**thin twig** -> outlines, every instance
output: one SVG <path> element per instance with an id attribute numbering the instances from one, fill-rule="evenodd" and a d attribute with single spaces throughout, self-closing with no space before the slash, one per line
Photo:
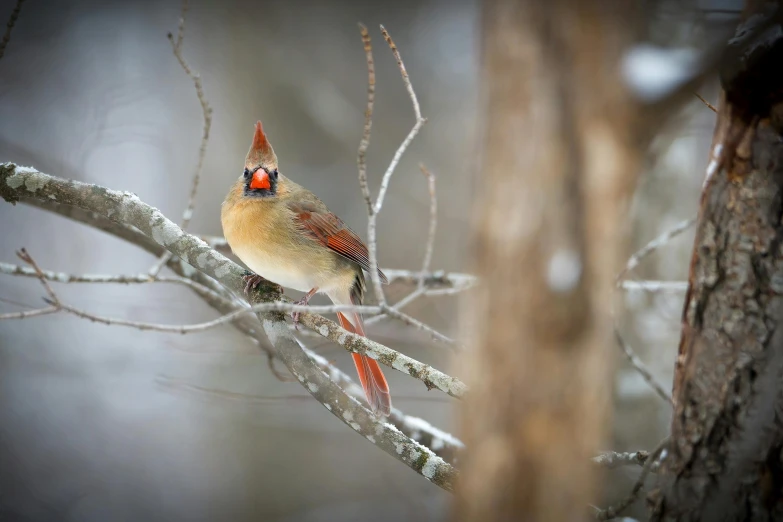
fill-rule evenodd
<path id="1" fill-rule="evenodd" d="M 368 73 L 367 106 L 365 110 L 365 119 L 363 131 L 357 155 L 358 175 L 360 185 L 363 196 L 367 205 L 368 215 L 372 215 L 374 212 L 367 176 L 366 153 L 369 146 L 371 132 L 375 93 L 375 71 L 371 40 L 369 33 L 366 27 L 360 23 L 359 26 L 366 58 Z"/>
<path id="2" fill-rule="evenodd" d="M 658 292 L 686 292 L 688 284 L 687 281 L 666 281 L 646 280 L 640 281 L 626 280 L 621 282 L 621 289 L 632 291 L 640 291 L 657 293 Z"/>
<path id="3" fill-rule="evenodd" d="M 318 316 L 312 315 L 321 312 L 353 311 L 366 314 L 379 313 L 380 307 L 365 306 L 361 307 L 341 305 L 315 306 L 301 305 L 285 302 L 268 302 L 236 309 L 214 320 L 188 325 L 171 325 L 128 320 L 120 318 L 112 318 L 95 314 L 62 303 L 48 284 L 46 275 L 23 248 L 19 253 L 20 258 L 32 265 L 50 297 L 47 301 L 51 305 L 52 311 L 63 311 L 99 324 L 129 327 L 144 331 L 186 334 L 200 332 L 226 324 L 244 314 L 277 311 L 291 311 L 308 312 L 302 322 L 324 336 L 332 338 L 351 351 L 368 355 L 397 370 L 421 380 L 429 388 L 437 388 L 454 397 L 461 398 L 467 390 L 466 386 L 458 380 L 414 359 L 365 338 L 346 331 L 333 323 L 329 324 L 324 320 L 314 325 L 309 321 L 319 321 Z M 38 313 L 24 312 L 14 314 L 19 318 L 43 315 L 43 311 L 32 311 Z"/>
<path id="4" fill-rule="evenodd" d="M 23 261 L 30 264 L 49 297 L 52 302 L 52 306 L 56 307 L 60 305 L 60 302 L 58 297 L 47 281 L 46 276 L 32 257 L 24 247 L 17 252 L 17 256 Z"/>
<path id="5" fill-rule="evenodd" d="M 59 310 L 61 305 L 58 297 L 47 281 L 45 275 L 32 257 L 24 247 L 15 253 L 23 261 L 31 266 L 34 273 L 44 288 L 49 298 L 48 303 L 50 306 L 44 308 L 19 312 L 0 314 L 0 320 L 17 320 L 40 316 L 55 313 Z"/>
<path id="6" fill-rule="evenodd" d="M 412 140 L 415 138 L 426 119 L 422 117 L 419 103 L 411 82 L 400 54 L 397 48 L 387 30 L 381 25 L 381 31 L 395 58 L 402 76 L 403 81 L 412 103 L 416 120 L 414 126 L 396 151 L 389 166 L 384 174 L 377 199 L 374 206 L 375 214 L 379 213 L 382 207 L 390 179 L 396 168 L 402 156 L 407 149 Z"/>
<path id="7" fill-rule="evenodd" d="M 189 334 L 206 331 L 229 323 L 244 314 L 268 312 L 301 312 L 324 313 L 334 311 L 356 311 L 367 314 L 380 312 L 378 307 L 357 307 L 346 305 L 314 306 L 300 305 L 283 302 L 269 302 L 259 304 L 246 308 L 234 311 L 212 320 L 193 324 L 179 324 L 175 325 L 143 322 L 102 316 L 91 313 L 84 310 L 60 303 L 55 306 L 66 312 L 91 321 L 103 324 L 129 327 L 144 331 L 155 331 L 169 333 Z"/>
<path id="8" fill-rule="evenodd" d="M 20 312 L 15 312 L 0 314 L 0 320 L 18 320 L 50 314 L 58 312 L 58 308 L 54 306 L 50 306 L 45 308 L 31 310 Z"/>
<path id="9" fill-rule="evenodd" d="M 383 312 L 390 316 L 418 329 L 430 334 L 433 339 L 450 345 L 454 345 L 457 343 L 453 339 L 439 332 L 433 328 L 418 320 L 394 308 L 387 305 L 384 305 L 380 307 Z"/>
<path id="10" fill-rule="evenodd" d="M 697 218 L 692 218 L 678 222 L 675 226 L 661 234 L 649 242 L 630 257 L 625 267 L 618 275 L 616 279 L 618 286 L 630 271 L 636 268 L 643 259 L 695 224 Z"/>
<path id="11" fill-rule="evenodd" d="M 181 228 L 186 231 L 192 218 L 196 198 L 210 133 L 212 118 L 212 110 L 204 93 L 200 75 L 192 70 L 186 61 L 182 53 L 186 15 L 189 8 L 189 0 L 183 0 L 176 41 L 171 33 L 167 35 L 172 46 L 173 53 L 186 75 L 193 81 L 197 96 L 202 109 L 203 121 L 203 132 L 198 154 L 197 165 L 192 179 L 191 188 L 187 205 L 182 217 Z M 150 270 L 149 274 L 155 277 L 172 256 L 167 251 Z"/>
<path id="12" fill-rule="evenodd" d="M 643 466 L 649 458 L 649 452 L 645 451 L 627 452 L 618 452 L 606 451 L 597 456 L 592 458 L 592 461 L 598 465 L 608 469 L 613 469 L 625 466 L 634 465 Z"/>
<path id="13" fill-rule="evenodd" d="M 647 459 L 641 472 L 629 495 L 624 500 L 617 504 L 596 512 L 596 519 L 602 521 L 609 520 L 616 517 L 636 500 L 640 491 L 641 490 L 648 475 L 658 460 L 658 457 L 668 444 L 669 437 L 660 442 L 656 448 L 652 451 Z"/>
<path id="14" fill-rule="evenodd" d="M 717 113 L 717 110 L 715 106 L 710 103 L 698 93 L 694 92 L 695 96 L 700 100 L 711 110 L 715 113 Z"/>
<path id="15" fill-rule="evenodd" d="M 634 368 L 657 394 L 669 404 L 673 406 L 673 401 L 671 396 L 656 380 L 652 374 L 625 341 L 616 325 L 614 331 L 616 341 L 630 363 Z"/>
<path id="16" fill-rule="evenodd" d="M 465 292 L 466 291 L 472 289 L 475 285 L 475 283 L 471 283 L 465 285 L 453 287 L 454 288 L 446 288 L 427 290 L 424 293 L 425 296 L 450 296 Z"/>
<path id="17" fill-rule="evenodd" d="M 192 267 L 180 261 L 170 263 L 170 267 L 178 274 L 205 283 L 216 280 L 236 295 L 242 295 L 245 284 L 242 278 L 243 269 L 207 246 L 195 236 L 185 233 L 157 210 L 145 204 L 132 194 L 46 175 L 33 169 L 8 163 L 0 165 L 0 197 L 10 202 L 38 203 L 39 208 L 64 215 L 76 221 L 95 226 L 139 246 L 158 256 L 164 247 L 173 251 L 178 258 L 192 260 Z M 280 316 L 273 313 L 259 317 L 239 316 L 233 325 L 255 339 L 263 349 L 273 349 L 276 355 L 316 399 L 338 418 L 369 441 L 444 489 L 451 491 L 457 475 L 456 470 L 413 441 L 374 417 L 357 403 L 344 400 L 344 392 L 327 377 L 334 374 L 319 368 L 325 375 L 314 374 L 310 366 L 314 362 L 308 355 L 306 362 L 296 355 L 301 348 L 291 336 Z M 404 433 L 436 450 L 449 443 L 423 425 L 410 419 L 414 431 L 401 427 L 394 419 L 394 409 L 389 419 Z M 209 300 L 209 304 L 225 314 L 235 308 L 233 297 L 229 299 Z M 123 216 L 122 226 L 109 226 L 108 215 L 118 220 Z M 37 187 L 34 192 L 27 189 L 31 186 Z M 432 444 L 427 444 L 431 434 Z M 272 342 L 273 348 L 266 347 Z"/>
<path id="18" fill-rule="evenodd" d="M 425 292 L 418 288 L 417 288 L 392 306 L 393 309 L 400 310 L 417 299 L 425 294 Z M 369 318 L 365 321 L 365 325 L 369 325 L 378 322 L 386 316 L 384 313 L 382 313 Z"/>
<path id="19" fill-rule="evenodd" d="M 477 282 L 476 276 L 467 273 L 447 272 L 441 270 L 424 272 L 415 270 L 411 270 L 388 268 L 382 268 L 388 279 L 390 284 L 401 283 L 418 285 L 419 281 L 423 278 L 427 287 L 427 295 L 450 295 L 446 292 L 440 293 L 439 290 L 454 290 L 454 293 L 460 293 L 474 286 Z M 212 248 L 223 253 L 229 253 L 230 249 L 224 237 L 205 235 L 200 235 L 199 238 Z"/>
<path id="20" fill-rule="evenodd" d="M 18 18 L 21 8 L 22 4 L 25 0 L 18 0 L 9 18 L 7 25 L 6 31 L 0 43 L 0 58 L 2 58 L 4 54 L 5 49 L 10 40 L 12 30 Z"/>
<path id="21" fill-rule="evenodd" d="M 386 29 L 381 25 L 381 31 L 396 60 L 402 76 L 403 81 L 409 94 L 413 105 L 416 121 L 413 127 L 396 151 L 382 179 L 377 199 L 373 205 L 369 204 L 370 197 L 367 183 L 366 168 L 363 176 L 360 168 L 360 183 L 365 199 L 368 203 L 368 249 L 370 265 L 369 271 L 378 303 L 382 306 L 386 306 L 386 299 L 378 272 L 376 228 L 377 230 L 377 216 L 381 211 L 390 180 L 403 154 L 418 133 L 421 127 L 426 121 L 421 115 L 419 103 L 399 52 L 397 48 Z M 370 95 L 374 101 L 374 65 L 368 53 L 368 67 L 371 71 L 372 95 L 368 87 L 368 109 L 370 106 Z M 365 51 L 369 40 L 365 40 L 363 33 L 363 41 L 365 41 Z M 365 125 L 367 130 L 367 119 L 369 111 L 366 115 Z"/>
<path id="22" fill-rule="evenodd" d="M 426 286 L 430 288 L 455 288 L 474 285 L 477 281 L 477 277 L 471 274 L 459 273 L 450 273 L 443 271 L 435 271 L 427 273 L 415 271 L 387 268 L 382 269 L 389 280 L 389 284 L 396 283 L 418 284 L 419 279 L 424 277 Z"/>
<path id="23" fill-rule="evenodd" d="M 430 217 L 428 237 L 426 245 L 425 254 L 422 266 L 422 274 L 419 280 L 418 288 L 421 290 L 425 288 L 425 279 L 424 274 L 429 272 L 434 249 L 434 244 L 437 228 L 437 206 L 436 183 L 435 175 L 422 164 L 420 164 L 420 170 L 427 179 L 428 183 L 428 188 L 430 200 Z"/>
<path id="24" fill-rule="evenodd" d="M 211 294 L 220 298 L 218 293 L 207 287 L 188 278 L 177 276 L 159 276 L 155 278 L 146 273 L 134 275 L 92 274 L 73 274 L 43 270 L 41 272 L 46 279 L 53 282 L 64 283 L 116 284 L 176 283 L 190 288 L 200 295 Z M 4 274 L 31 277 L 39 277 L 35 270 L 26 267 L 0 262 L 0 273 Z"/>
<path id="25" fill-rule="evenodd" d="M 172 46 L 172 50 L 183 70 L 192 81 L 202 110 L 203 122 L 203 133 L 199 149 L 197 166 L 194 173 L 187 207 L 183 213 L 181 228 L 186 231 L 192 217 L 195 202 L 209 138 L 212 120 L 212 110 L 205 95 L 200 75 L 189 67 L 182 53 L 182 47 L 184 36 L 185 19 L 188 8 L 188 0 L 183 0 L 182 12 L 176 42 L 170 32 L 168 36 Z"/>

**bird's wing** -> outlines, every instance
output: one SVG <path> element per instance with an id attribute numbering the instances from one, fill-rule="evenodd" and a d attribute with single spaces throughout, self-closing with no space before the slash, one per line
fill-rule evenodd
<path id="1" fill-rule="evenodd" d="M 370 266 L 368 251 L 366 246 L 362 241 L 351 229 L 347 227 L 341 219 L 332 213 L 308 202 L 296 202 L 292 201 L 287 204 L 289 208 L 294 214 L 295 224 L 305 235 L 319 242 L 341 256 L 356 263 L 363 269 L 369 272 Z M 379 268 L 378 273 L 382 282 L 387 285 L 388 280 Z"/>

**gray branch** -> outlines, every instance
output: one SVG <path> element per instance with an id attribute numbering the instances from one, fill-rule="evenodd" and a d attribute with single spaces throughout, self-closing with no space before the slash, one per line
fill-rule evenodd
<path id="1" fill-rule="evenodd" d="M 142 202 L 135 194 L 111 190 L 104 187 L 59 178 L 41 173 L 32 168 L 7 163 L 0 165 L 0 197 L 14 204 L 23 197 L 36 199 L 42 202 L 52 201 L 85 209 L 116 222 L 131 225 L 181 259 L 241 296 L 244 286 L 243 269 L 196 237 L 186 233 L 158 210 Z M 377 417 L 348 395 L 323 372 L 304 351 L 287 326 L 283 315 L 277 311 L 257 314 L 262 326 L 282 362 L 308 391 L 335 416 L 365 438 L 445 490 L 452 491 L 458 474 L 455 468 L 424 446 L 409 438 L 392 425 Z M 261 286 L 251 297 L 251 304 L 274 300 L 279 296 L 273 287 Z"/>

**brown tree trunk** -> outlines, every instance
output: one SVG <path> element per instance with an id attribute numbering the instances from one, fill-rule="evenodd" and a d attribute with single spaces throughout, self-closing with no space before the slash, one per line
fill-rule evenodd
<path id="1" fill-rule="evenodd" d="M 638 166 L 638 144 L 632 141 L 634 108 L 618 74 L 618 59 L 630 40 L 634 17 L 632 2 L 491 0 L 485 3 L 482 52 L 485 111 L 482 158 L 473 171 L 478 185 L 475 215 L 474 247 L 481 287 L 466 305 L 464 320 L 470 326 L 471 350 L 463 362 L 473 386 L 462 413 L 462 432 L 466 446 L 455 512 L 457 520 L 580 520 L 590 516 L 588 504 L 595 501 L 598 479 L 589 462 L 608 432 L 613 352 L 611 305 L 613 282 L 625 250 L 625 214 Z"/>
<path id="2" fill-rule="evenodd" d="M 676 403 L 668 452 L 661 468 L 658 490 L 650 495 L 655 520 L 783 520 L 783 331 L 780 327 L 783 311 L 783 200 L 783 107 L 780 102 L 781 44 L 773 40 L 757 46 L 766 28 L 726 53 L 720 73 L 725 90 L 721 96 L 708 173 L 712 174 L 704 188 L 683 317 L 683 329 L 675 376 L 673 395 Z M 766 19 L 781 27 L 779 14 Z M 754 11 L 762 8 L 761 2 L 748 2 Z M 745 28 L 746 35 L 754 30 Z"/>

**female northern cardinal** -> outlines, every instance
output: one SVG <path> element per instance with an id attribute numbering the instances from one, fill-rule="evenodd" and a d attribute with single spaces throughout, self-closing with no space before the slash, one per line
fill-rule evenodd
<path id="1" fill-rule="evenodd" d="M 326 293 L 335 305 L 360 305 L 366 288 L 363 270 L 370 270 L 367 247 L 317 196 L 279 173 L 277 159 L 259 120 L 256 124 L 253 141 L 246 157 L 244 172 L 230 190 L 222 206 L 221 218 L 224 235 L 232 250 L 256 275 L 247 276 L 248 289 L 257 285 L 262 277 L 280 285 L 307 293 L 299 303 L 305 305 L 316 292 Z M 368 356 L 352 353 L 353 358 L 368 402 L 374 412 L 389 416 L 391 405 L 388 384 L 377 362 Z M 360 315 L 352 312 L 353 321 L 338 311 L 337 316 L 341 326 L 348 331 L 365 336 Z M 381 280 L 387 282 L 385 275 L 378 269 Z"/>

